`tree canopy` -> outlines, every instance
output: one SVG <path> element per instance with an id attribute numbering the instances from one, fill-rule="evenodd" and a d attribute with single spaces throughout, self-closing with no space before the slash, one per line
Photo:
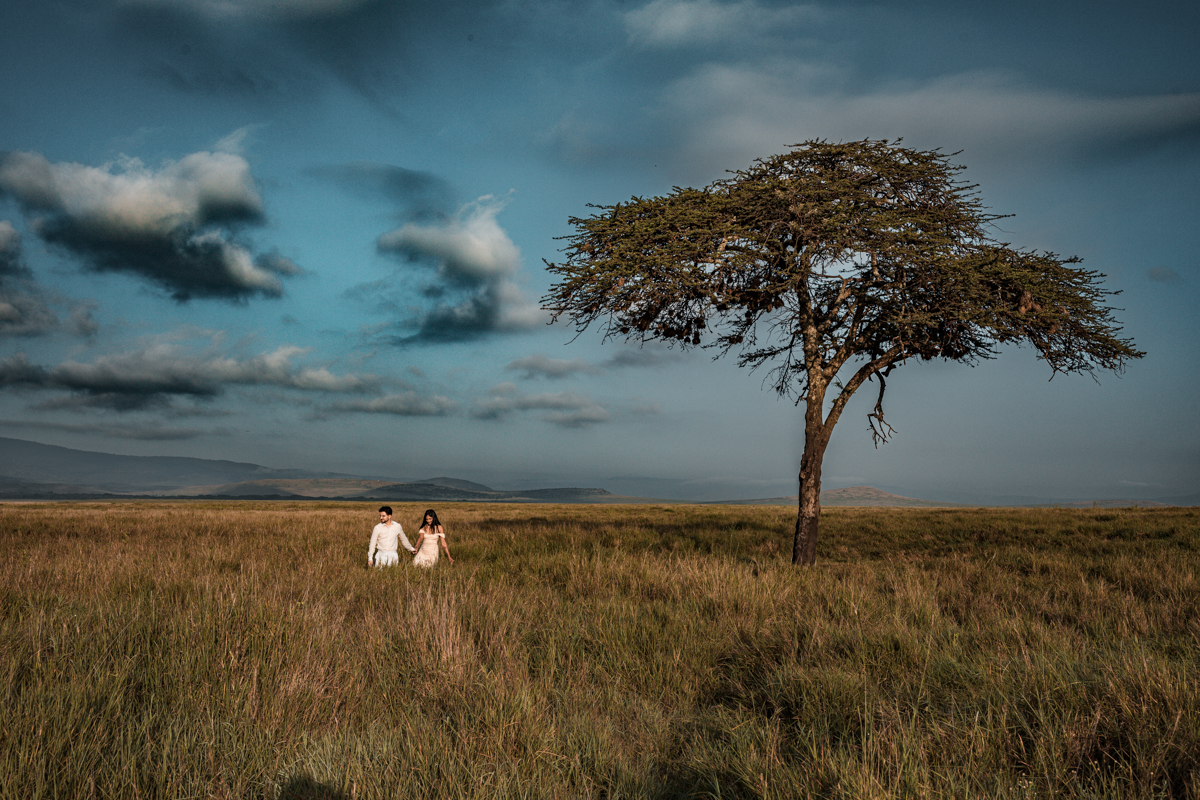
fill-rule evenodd
<path id="1" fill-rule="evenodd" d="M 1080 268 L 1078 259 L 1010 247 L 992 236 L 996 220 L 945 153 L 910 149 L 897 142 L 866 140 L 846 143 L 808 141 L 701 189 L 677 188 L 668 195 L 605 206 L 589 217 L 572 219 L 563 261 L 546 265 L 559 278 L 542 301 L 555 320 L 565 315 L 580 332 L 597 323 L 605 336 L 638 341 L 657 340 L 736 353 L 741 367 L 770 366 L 770 383 L 777 392 L 807 406 L 794 561 L 809 563 L 815 558 L 821 460 L 830 435 L 848 400 L 867 380 L 879 378 L 879 394 L 868 421 L 877 440 L 891 433 L 882 413 L 886 375 L 911 358 L 975 362 L 995 356 L 1003 343 L 1030 343 L 1055 372 L 1122 371 L 1127 361 L 1144 355 L 1120 335 L 1100 273 Z M 825 399 L 831 385 L 837 390 L 826 412 Z"/>

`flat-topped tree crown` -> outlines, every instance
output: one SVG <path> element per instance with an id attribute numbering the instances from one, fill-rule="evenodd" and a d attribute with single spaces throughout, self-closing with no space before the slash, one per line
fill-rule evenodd
<path id="1" fill-rule="evenodd" d="M 565 315 L 580 332 L 598 322 L 605 338 L 664 341 L 737 352 L 739 366 L 769 366 L 772 388 L 807 406 L 794 560 L 808 564 L 815 558 L 821 461 L 831 433 L 849 398 L 866 380 L 879 377 L 879 395 L 868 420 L 878 441 L 891 432 L 883 417 L 884 378 L 911 357 L 975 362 L 994 356 L 1000 343 L 1030 343 L 1055 372 L 1122 371 L 1126 361 L 1143 356 L 1120 332 L 1098 273 L 1080 268 L 1078 259 L 1012 248 L 991 236 L 995 219 L 944 153 L 909 149 L 896 142 L 868 140 L 848 143 L 806 142 L 701 189 L 676 188 L 669 195 L 600 207 L 591 217 L 573 219 L 563 262 L 546 265 L 559 278 L 542 301 L 555 320 Z M 831 383 L 838 390 L 827 413 L 823 406 Z M 855 369 L 841 384 L 835 381 L 847 363 Z"/>

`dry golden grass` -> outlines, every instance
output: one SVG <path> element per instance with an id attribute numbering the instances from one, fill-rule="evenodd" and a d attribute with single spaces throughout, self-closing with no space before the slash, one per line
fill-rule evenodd
<path id="1" fill-rule="evenodd" d="M 266 502 L 129 503 L 0 505 L 0 666 L 5 672 L 0 750 L 0 798 L 127 797 L 337 798 L 430 797 L 668 798 L 681 797 L 1200 797 L 1200 525 L 1194 509 L 1122 510 L 831 509 L 825 514 L 819 563 L 806 571 L 787 565 L 793 510 L 775 507 L 438 505 L 457 565 L 372 571 L 363 566 L 375 505 Z M 425 505 L 395 504 L 397 519 L 411 530 Z"/>

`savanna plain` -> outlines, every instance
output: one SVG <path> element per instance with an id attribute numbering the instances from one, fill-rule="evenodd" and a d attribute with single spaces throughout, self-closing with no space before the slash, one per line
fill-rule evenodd
<path id="1" fill-rule="evenodd" d="M 1200 516 L 1197 509 L 826 509 L 816 566 L 800 570 L 789 565 L 793 509 L 778 507 L 485 505 L 438 506 L 457 564 L 375 571 L 364 564 L 375 505 L 308 502 L 8 503 L 0 506 L 0 693 L 0 798 L 805 798 L 949 797 L 1200 798 Z M 424 506 L 394 506 L 410 535 Z"/>

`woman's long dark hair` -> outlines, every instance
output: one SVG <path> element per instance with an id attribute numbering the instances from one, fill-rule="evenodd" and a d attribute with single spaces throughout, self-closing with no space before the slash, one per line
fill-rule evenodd
<path id="1" fill-rule="evenodd" d="M 428 516 L 432 517 L 432 520 L 430 528 L 431 531 L 435 531 L 440 524 L 436 512 L 432 509 L 428 509 L 422 516 L 421 521 L 418 527 L 418 531 L 425 528 L 425 517 Z"/>

